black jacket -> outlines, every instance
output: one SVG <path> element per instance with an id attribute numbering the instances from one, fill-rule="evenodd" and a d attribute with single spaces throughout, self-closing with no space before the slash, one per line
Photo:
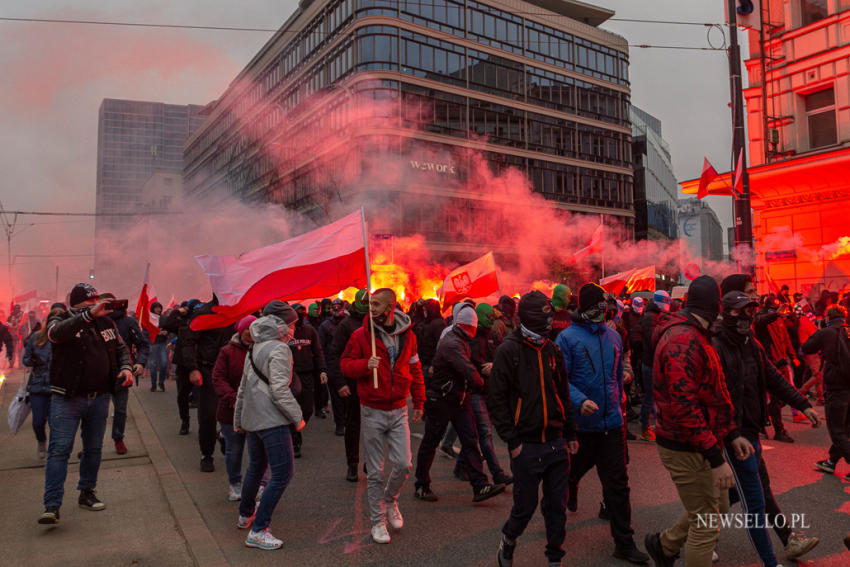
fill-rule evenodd
<path id="1" fill-rule="evenodd" d="M 442 317 L 438 314 L 435 316 L 429 314 L 429 317 L 419 323 L 413 332 L 417 335 L 418 352 L 423 369 L 432 365 L 436 352 L 438 343 L 441 335 L 446 326 Z"/>
<path id="2" fill-rule="evenodd" d="M 98 356 L 97 350 L 104 349 L 108 359 L 109 369 L 99 369 L 110 376 L 109 391 L 99 393 L 113 393 L 118 385 L 117 380 L 118 373 L 124 369 L 131 370 L 129 353 L 112 319 L 108 317 L 92 318 L 87 308 L 76 313 L 64 312 L 48 320 L 48 337 L 52 345 L 52 357 L 50 367 L 50 383 L 52 392 L 60 395 L 71 396 L 92 393 L 84 390 L 83 382 L 95 361 L 101 359 L 103 352 Z"/>
<path id="3" fill-rule="evenodd" d="M 149 358 L 151 347 L 151 342 L 145 333 L 143 333 L 138 323 L 135 319 L 128 317 L 126 311 L 121 311 L 113 312 L 110 316 L 113 320 L 125 345 L 130 349 L 131 359 L 134 364 L 146 365 Z M 135 346 L 135 353 L 131 350 Z"/>
<path id="4" fill-rule="evenodd" d="M 563 354 L 559 348 L 546 339 L 542 345 L 535 345 L 524 339 L 518 329 L 508 335 L 496 351 L 492 372 L 489 380 L 488 405 L 492 424 L 501 438 L 513 449 L 523 442 L 543 442 L 561 437 L 573 441 L 577 435 Z"/>
<path id="5" fill-rule="evenodd" d="M 329 377 L 330 386 L 337 390 L 347 385 L 351 389 L 352 394 L 356 394 L 356 380 L 352 380 L 345 378 L 342 374 L 340 366 L 340 359 L 350 338 L 354 331 L 363 325 L 363 321 L 366 315 L 358 314 L 356 311 L 346 317 L 337 325 L 329 353 L 325 354 Z"/>
<path id="6" fill-rule="evenodd" d="M 221 348 L 227 344 L 236 331 L 233 325 L 217 329 L 195 331 L 190 329 L 191 319 L 185 329 L 181 327 L 182 334 L 178 332 L 178 340 L 181 352 L 181 363 L 190 370 L 200 370 L 207 373 L 211 373 Z M 192 318 L 205 314 L 211 313 L 212 303 L 208 303 L 193 311 Z"/>
<path id="7" fill-rule="evenodd" d="M 443 399 L 453 404 L 465 406 L 469 398 L 468 393 L 483 391 L 484 383 L 476 368 L 471 361 L 471 337 L 455 325 L 439 342 L 432 362 L 433 376 L 425 376 L 426 396 L 428 400 Z"/>
<path id="8" fill-rule="evenodd" d="M 476 336 L 472 339 L 471 346 L 471 359 L 473 364 L 480 373 L 483 365 L 489 362 L 493 362 L 497 347 L 501 344 L 502 340 L 498 335 L 490 329 L 483 328 L 479 326 L 477 329 Z M 486 387 L 486 378 L 482 375 Z"/>
<path id="9" fill-rule="evenodd" d="M 649 302 L 640 321 L 640 334 L 642 338 L 642 349 L 641 356 L 642 364 L 652 368 L 654 362 L 655 346 L 652 340 L 653 333 L 659 317 L 662 313 L 660 308 L 653 302 Z"/>
<path id="10" fill-rule="evenodd" d="M 313 326 L 305 322 L 297 324 L 292 339 L 289 343 L 293 359 L 293 368 L 298 375 L 305 378 L 314 376 L 326 371 L 325 362 L 321 344 L 318 333 Z"/>
<path id="11" fill-rule="evenodd" d="M 850 369 L 842 369 L 839 363 L 837 349 L 839 337 L 839 331 L 843 329 L 839 321 L 838 325 L 832 323 L 827 327 L 816 331 L 802 344 L 801 349 L 804 354 L 813 354 L 821 352 L 824 361 L 823 376 L 823 384 L 826 391 L 843 391 L 850 390 Z"/>
<path id="12" fill-rule="evenodd" d="M 172 362 L 176 365 L 185 367 L 186 365 L 183 359 L 183 347 L 187 336 L 190 331 L 189 326 L 189 316 L 181 314 L 177 308 L 160 318 L 160 328 L 166 330 L 170 333 L 176 335 L 177 339 L 173 351 Z"/>
<path id="13" fill-rule="evenodd" d="M 719 356 L 725 377 L 727 387 L 735 412 L 734 418 L 738 428 L 742 428 L 744 414 L 750 415 L 750 420 L 759 424 L 762 432 L 767 422 L 767 393 L 801 412 L 811 407 L 810 403 L 784 377 L 769 360 L 765 350 L 752 333 L 741 340 L 721 330 L 712 337 L 712 343 Z M 759 371 L 757 375 L 751 377 L 744 369 L 744 356 L 743 349 L 751 349 L 751 355 L 756 357 L 756 361 Z M 745 395 L 747 382 L 753 380 L 759 393 L 756 399 Z"/>

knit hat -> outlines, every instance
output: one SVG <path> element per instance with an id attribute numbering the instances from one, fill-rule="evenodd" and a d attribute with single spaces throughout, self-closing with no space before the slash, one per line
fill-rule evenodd
<path id="1" fill-rule="evenodd" d="M 539 291 L 534 290 L 523 295 L 519 303 L 519 316 L 521 324 L 530 331 L 539 335 L 546 335 L 551 330 L 553 315 L 550 300 L 546 295 Z"/>
<path id="2" fill-rule="evenodd" d="M 368 297 L 367 290 L 364 288 L 356 292 L 355 297 L 353 304 L 354 310 L 358 315 L 365 316 L 369 311 Z"/>
<path id="3" fill-rule="evenodd" d="M 748 274 L 740 273 L 738 274 L 732 274 L 723 279 L 721 283 L 721 295 L 724 296 L 730 291 L 735 291 L 744 292 L 747 283 L 753 282 L 753 278 Z"/>
<path id="4" fill-rule="evenodd" d="M 492 306 L 486 303 L 478 304 L 475 309 L 478 319 L 478 326 L 485 329 L 489 329 L 493 327 L 494 311 Z"/>
<path id="5" fill-rule="evenodd" d="M 710 323 L 715 321 L 721 309 L 720 302 L 721 298 L 720 289 L 716 281 L 709 276 L 703 275 L 693 280 L 688 289 L 687 300 L 685 307 L 686 310 L 705 319 Z"/>
<path id="6" fill-rule="evenodd" d="M 664 290 L 657 290 L 653 296 L 653 303 L 663 311 L 669 313 L 671 300 L 668 292 Z"/>
<path id="7" fill-rule="evenodd" d="M 291 306 L 284 302 L 279 300 L 273 300 L 265 306 L 262 312 L 264 316 L 272 315 L 282 320 L 288 325 L 298 320 L 298 317 L 295 311 Z"/>
<path id="8" fill-rule="evenodd" d="M 580 289 L 579 294 L 579 311 L 584 312 L 599 306 L 599 304 L 605 302 L 605 290 L 597 284 L 592 282 L 584 284 Z M 604 305 L 602 309 L 604 312 Z"/>
<path id="9" fill-rule="evenodd" d="M 569 297 L 571 293 L 571 289 L 567 286 L 563 284 L 557 284 L 553 290 L 551 302 L 553 308 L 557 310 L 562 310 L 569 304 Z"/>
<path id="10" fill-rule="evenodd" d="M 252 315 L 248 315 L 239 320 L 236 325 L 235 329 L 236 333 L 241 335 L 241 333 L 248 329 L 251 323 L 256 320 L 256 317 Z"/>
<path id="11" fill-rule="evenodd" d="M 87 283 L 77 283 L 70 293 L 69 300 L 70 305 L 74 307 L 92 298 L 98 298 L 98 293 L 94 287 Z"/>
<path id="12" fill-rule="evenodd" d="M 478 317 L 475 308 L 466 303 L 460 303 L 454 311 L 453 316 L 453 320 L 454 324 L 461 328 L 471 337 L 475 336 L 478 324 Z"/>

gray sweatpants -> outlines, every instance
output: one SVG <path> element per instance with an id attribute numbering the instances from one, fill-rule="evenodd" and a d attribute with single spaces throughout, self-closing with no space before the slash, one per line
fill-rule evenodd
<path id="1" fill-rule="evenodd" d="M 412 466 L 412 461 L 407 407 L 386 411 L 376 409 L 361 405 L 361 448 L 367 468 L 367 492 L 372 524 L 384 523 L 386 514 L 386 503 L 396 501 Z M 390 470 L 385 483 L 383 477 L 385 442 L 388 448 Z"/>

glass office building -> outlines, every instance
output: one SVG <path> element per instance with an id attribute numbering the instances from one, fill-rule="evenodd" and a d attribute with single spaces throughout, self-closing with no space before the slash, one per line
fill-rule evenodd
<path id="1" fill-rule="evenodd" d="M 393 127 L 381 129 L 381 148 L 389 161 L 395 156 L 407 168 L 424 170 L 416 185 L 432 185 L 436 193 L 463 203 L 463 210 L 474 211 L 476 200 L 487 200 L 487 195 L 452 195 L 450 185 L 462 183 L 472 160 L 482 157 L 496 173 L 512 166 L 526 174 L 532 187 L 554 207 L 573 212 L 612 216 L 633 237 L 634 208 L 627 41 L 597 27 L 614 12 L 572 0 L 497 1 L 411 0 L 303 0 L 298 9 L 209 109 L 207 121 L 186 143 L 184 181 L 187 194 L 203 195 L 222 190 L 250 201 L 273 201 L 312 215 L 330 193 L 356 204 L 356 193 L 369 193 L 369 184 L 352 187 L 330 187 L 334 176 L 323 174 L 324 184 L 317 182 L 310 161 L 284 155 L 269 156 L 268 147 L 284 147 L 294 131 L 307 132 L 339 127 L 339 138 L 355 153 L 365 145 L 356 140 L 375 135 L 374 120 Z M 427 213 L 399 210 L 406 231 L 423 233 L 434 244 L 453 227 L 436 225 Z M 372 103 L 373 114 L 349 122 L 343 117 L 364 100 Z M 419 190 L 408 185 L 380 189 L 401 192 Z"/>

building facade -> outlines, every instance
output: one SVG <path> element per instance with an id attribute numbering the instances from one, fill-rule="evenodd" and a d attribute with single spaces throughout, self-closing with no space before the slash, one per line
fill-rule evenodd
<path id="1" fill-rule="evenodd" d="M 609 215 L 630 237 L 634 230 L 632 161 L 629 116 L 628 46 L 624 39 L 596 27 L 614 13 L 576 1 L 468 0 L 305 0 L 211 108 L 207 122 L 186 142 L 184 184 L 188 195 L 211 195 L 222 191 L 250 201 L 273 202 L 322 219 L 329 201 L 358 205 L 378 199 L 400 223 L 391 232 L 424 234 L 431 249 L 462 252 L 493 247 L 492 241 L 461 245 L 451 236 L 463 231 L 488 193 L 465 190 L 477 159 L 483 159 L 495 173 L 512 166 L 527 175 L 531 186 L 552 206 L 572 212 Z M 435 216 L 429 207 L 403 207 L 391 196 L 451 199 L 457 214 Z M 286 145 L 301 132 L 336 131 L 310 151 Z M 355 180 L 333 172 L 351 161 L 359 172 Z M 345 147 L 344 158 L 322 161 L 319 155 Z M 379 148 L 368 140 L 380 135 Z"/>
<path id="2" fill-rule="evenodd" d="M 121 228 L 128 220 L 120 214 L 139 212 L 144 201 L 143 188 L 155 172 L 183 173 L 183 147 L 190 133 L 204 122 L 204 116 L 198 114 L 204 107 L 195 105 L 174 105 L 155 102 L 109 99 L 104 99 L 99 110 L 96 191 L 95 246 L 95 272 L 104 275 L 110 268 L 103 263 L 103 255 L 98 252 L 109 230 Z"/>
<path id="3" fill-rule="evenodd" d="M 678 225 L 683 258 L 685 266 L 695 263 L 700 272 L 705 272 L 707 267 L 705 261 L 718 262 L 724 259 L 723 238 L 723 230 L 715 212 L 707 203 L 694 198 L 679 200 L 678 219 Z"/>
<path id="4" fill-rule="evenodd" d="M 635 106 L 631 106 L 632 141 L 634 168 L 635 222 L 635 239 L 670 240 L 677 238 L 676 212 L 678 205 L 678 184 L 674 174 L 669 146 L 663 138 L 660 120 Z"/>

